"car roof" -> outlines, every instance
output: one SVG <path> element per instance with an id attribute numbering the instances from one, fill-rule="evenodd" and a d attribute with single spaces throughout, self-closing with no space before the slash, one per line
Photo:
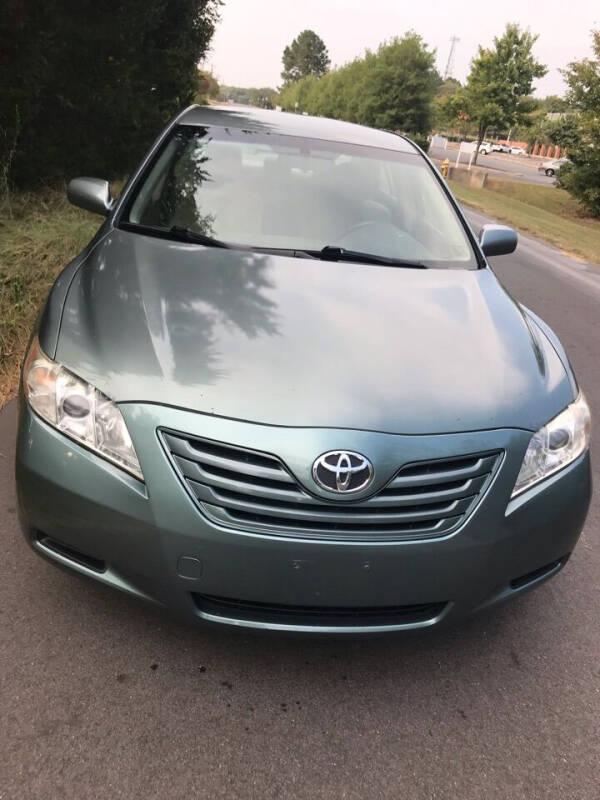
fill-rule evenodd
<path id="1" fill-rule="evenodd" d="M 243 129 L 267 133 L 272 133 L 382 148 L 409 153 L 418 153 L 416 146 L 407 139 L 389 131 L 379 130 L 356 124 L 327 118 L 267 110 L 248 106 L 231 106 L 208 105 L 190 107 L 176 120 L 179 124 Z"/>

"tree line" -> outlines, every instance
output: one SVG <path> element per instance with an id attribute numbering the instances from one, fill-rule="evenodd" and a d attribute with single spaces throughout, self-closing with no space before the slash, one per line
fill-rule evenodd
<path id="1" fill-rule="evenodd" d="M 320 75 L 315 71 L 284 82 L 279 100 L 282 109 L 345 120 L 383 129 L 401 130 L 422 141 L 430 130 L 432 121 L 432 104 L 440 79 L 435 67 L 435 52 L 429 49 L 417 33 L 409 32 L 401 36 L 383 44 L 375 51 L 367 50 L 364 55 L 343 66 Z M 285 69 L 283 75 L 289 74 L 290 70 Z"/>
<path id="2" fill-rule="evenodd" d="M 245 105 L 249 105 L 269 109 L 274 109 L 278 105 L 279 97 L 277 90 L 269 87 L 244 87 L 230 86 L 222 84 L 220 85 L 216 96 L 218 100 Z"/>

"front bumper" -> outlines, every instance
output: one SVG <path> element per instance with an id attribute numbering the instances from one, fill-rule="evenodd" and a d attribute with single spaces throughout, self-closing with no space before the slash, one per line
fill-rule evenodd
<path id="1" fill-rule="evenodd" d="M 150 404 L 128 404 L 121 406 L 147 482 L 143 484 L 50 428 L 22 402 L 16 462 L 20 517 L 26 538 L 37 552 L 70 569 L 167 607 L 191 618 L 258 628 L 351 633 L 421 628 L 460 618 L 522 592 L 559 571 L 574 547 L 584 523 L 591 494 L 590 462 L 587 453 L 564 470 L 510 502 L 510 497 L 531 433 L 512 429 L 421 437 L 354 431 L 271 427 L 218 418 Z M 324 541 L 238 531 L 216 525 L 203 516 L 180 481 L 156 434 L 159 426 L 279 455 L 299 475 L 323 451 L 343 446 L 366 454 L 377 465 L 432 457 L 491 450 L 504 451 L 503 461 L 487 493 L 465 523 L 450 535 L 424 540 L 369 542 L 367 533 L 362 541 Z"/>

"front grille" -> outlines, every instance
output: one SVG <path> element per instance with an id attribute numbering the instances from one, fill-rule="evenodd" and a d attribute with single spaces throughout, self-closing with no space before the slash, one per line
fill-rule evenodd
<path id="1" fill-rule="evenodd" d="M 447 604 L 443 602 L 396 606 L 376 607 L 371 608 L 298 606 L 280 605 L 238 600 L 193 593 L 192 597 L 200 614 L 240 621 L 315 627 L 321 626 L 352 627 L 417 624 L 433 620 L 441 614 Z"/>
<path id="2" fill-rule="evenodd" d="M 499 462 L 499 452 L 493 452 L 409 464 L 401 467 L 389 483 L 372 497 L 358 501 L 329 501 L 311 495 L 295 478 L 282 462 L 273 455 L 163 430 L 162 435 L 178 472 L 205 515 L 214 522 L 242 530 L 310 538 L 336 539 L 391 540 L 442 536 L 455 529 L 471 512 L 488 487 Z"/>

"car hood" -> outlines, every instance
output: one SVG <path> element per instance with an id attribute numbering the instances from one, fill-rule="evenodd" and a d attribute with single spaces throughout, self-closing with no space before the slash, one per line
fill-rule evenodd
<path id="1" fill-rule="evenodd" d="M 537 429 L 572 400 L 572 391 L 564 366 L 547 339 L 504 290 L 490 270 L 418 270 L 312 260 L 190 245 L 114 229 L 97 245 L 73 279 L 65 301 L 56 359 L 118 402 L 147 402 L 170 405 L 204 413 L 275 425 L 368 429 L 396 433 L 437 433 L 507 427 Z"/>

